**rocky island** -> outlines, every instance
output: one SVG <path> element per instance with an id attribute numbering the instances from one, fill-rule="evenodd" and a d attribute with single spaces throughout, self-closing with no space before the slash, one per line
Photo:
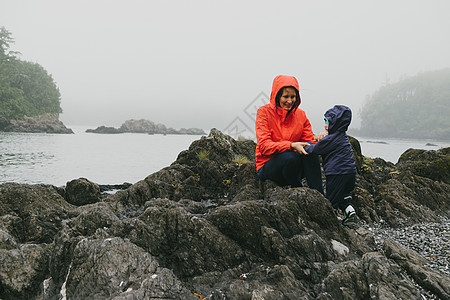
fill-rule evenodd
<path id="1" fill-rule="evenodd" d="M 168 128 L 163 124 L 156 124 L 152 121 L 143 119 L 137 120 L 132 119 L 126 121 L 118 128 L 112 127 L 100 126 L 95 129 L 87 129 L 86 132 L 91 133 L 109 134 L 130 133 L 136 133 L 159 134 L 171 134 L 194 135 L 207 135 L 202 129 L 194 128 L 190 128 L 188 129 L 182 128 L 178 130 L 172 128 Z"/>
<path id="2" fill-rule="evenodd" d="M 353 226 L 343 226 L 328 200 L 316 191 L 305 187 L 296 188 L 280 187 L 269 181 L 261 183 L 256 176 L 254 156 L 255 142 L 248 140 L 235 140 L 213 128 L 209 135 L 196 140 L 169 166 L 130 186 L 126 185 L 114 194 L 103 193 L 101 187 L 87 179 L 75 179 L 62 187 L 8 183 L 0 186 L 0 299 L 245 299 L 305 299 L 450 299 L 449 259 L 450 165 L 450 148 L 431 151 L 409 149 L 404 153 L 396 164 L 363 156 L 357 140 L 351 140 L 358 166 L 357 183 L 354 193 L 354 203 L 359 219 Z"/>
<path id="3" fill-rule="evenodd" d="M 32 117 L 25 116 L 20 120 L 8 120 L 5 118 L 0 116 L 0 131 L 9 132 L 39 133 L 45 133 L 68 134 L 73 134 L 72 129 L 66 127 L 59 119 L 57 115 L 49 113 L 45 114 L 39 115 Z"/>

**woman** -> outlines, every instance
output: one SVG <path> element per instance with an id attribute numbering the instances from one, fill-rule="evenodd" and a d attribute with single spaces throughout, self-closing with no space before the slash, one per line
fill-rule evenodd
<path id="1" fill-rule="evenodd" d="M 255 153 L 257 174 L 261 180 L 269 179 L 282 186 L 289 185 L 293 187 L 298 187 L 302 186 L 301 179 L 305 177 L 309 187 L 317 190 L 323 194 L 322 178 L 319 159 L 317 155 L 313 154 L 306 155 L 307 153 L 302 147 L 308 143 L 314 143 L 314 135 L 312 131 L 310 123 L 304 111 L 298 108 L 301 101 L 299 91 L 299 85 L 296 77 L 279 75 L 274 80 L 269 104 L 263 106 L 258 109 L 255 127 L 257 139 L 257 145 Z"/>

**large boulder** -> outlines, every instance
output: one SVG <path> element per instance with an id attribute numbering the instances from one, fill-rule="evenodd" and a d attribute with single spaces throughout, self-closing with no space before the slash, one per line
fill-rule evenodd
<path id="1" fill-rule="evenodd" d="M 55 187 L 47 185 L 31 185 L 12 183 L 0 184 L 0 261 L 0 299 L 33 299 L 43 292 L 43 283 L 49 276 L 50 245 L 63 227 L 65 221 L 77 215 L 76 208 L 64 200 Z"/>
<path id="2" fill-rule="evenodd" d="M 387 180 L 386 182 L 377 186 L 376 191 L 374 195 L 377 208 L 377 214 L 391 225 L 395 227 L 405 223 L 416 223 L 425 220 L 430 221 L 439 221 L 441 215 L 450 216 L 450 203 L 448 195 L 450 195 L 450 185 L 437 181 L 430 180 L 430 179 L 414 175 L 409 172 L 405 172 L 396 176 L 395 178 Z"/>
<path id="3" fill-rule="evenodd" d="M 75 179 L 71 181 L 67 182 L 65 190 L 65 197 L 66 201 L 74 205 L 79 206 L 95 203 L 100 201 L 101 196 L 100 187 L 96 183 L 92 182 L 85 178 L 78 178 L 80 179 Z"/>
<path id="4" fill-rule="evenodd" d="M 76 246 L 74 250 L 74 256 L 61 294 L 68 299 L 193 299 L 197 299 L 169 269 L 159 267 L 158 261 L 143 249 L 128 241 L 117 237 L 100 239 L 83 239 Z"/>
<path id="5" fill-rule="evenodd" d="M 36 243 L 51 243 L 55 235 L 62 227 L 64 220 L 76 215 L 75 207 L 65 201 L 53 186 L 47 185 L 32 185 L 12 183 L 0 184 L 0 228 L 6 229 L 18 242 L 23 243 L 33 242 Z"/>
<path id="6" fill-rule="evenodd" d="M 363 255 L 361 259 L 350 261 L 337 265 L 326 277 L 322 283 L 322 292 L 317 299 L 421 299 L 420 294 L 413 282 L 408 277 L 404 275 L 400 267 L 395 263 L 389 260 L 379 252 L 369 252 Z"/>
<path id="7" fill-rule="evenodd" d="M 187 277 L 215 270 L 222 271 L 239 264 L 244 260 L 244 254 L 241 248 L 235 241 L 224 235 L 212 224 L 198 215 L 188 212 L 184 207 L 169 200 L 156 199 L 146 203 L 146 210 L 136 219 L 127 220 L 122 223 L 122 227 L 117 234 L 128 238 L 137 245 L 145 249 L 153 255 L 160 258 L 159 260 L 162 265 L 173 270 L 179 277 Z"/>
<path id="8" fill-rule="evenodd" d="M 435 181 L 441 181 L 447 184 L 450 184 L 450 148 L 443 148 L 438 150 L 431 150 L 409 149 L 401 155 L 396 166 L 399 171 L 410 171 L 414 174 L 419 176 L 428 178 Z"/>
<path id="9" fill-rule="evenodd" d="M 2 263 L 0 265 L 0 297 L 3 299 L 31 299 L 43 292 L 43 282 L 49 275 L 48 267 L 49 259 L 49 246 L 45 244 L 19 244 L 11 249 L 0 249 L 0 255 Z"/>

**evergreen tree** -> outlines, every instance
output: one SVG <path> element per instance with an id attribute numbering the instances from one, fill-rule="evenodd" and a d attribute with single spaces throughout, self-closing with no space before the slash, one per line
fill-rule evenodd
<path id="1" fill-rule="evenodd" d="M 57 115 L 62 112 L 60 105 L 60 93 L 53 79 L 41 65 L 34 63 L 20 60 L 16 56 L 18 52 L 9 51 L 10 46 L 14 41 L 10 33 L 4 27 L 0 27 L 0 115 L 9 120 L 14 119 L 22 119 L 25 115 L 30 117 L 47 113 L 51 113 Z"/>

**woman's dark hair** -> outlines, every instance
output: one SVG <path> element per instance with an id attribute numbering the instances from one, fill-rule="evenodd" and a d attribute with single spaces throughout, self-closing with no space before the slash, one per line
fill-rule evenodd
<path id="1" fill-rule="evenodd" d="M 295 90 L 296 94 L 296 103 L 298 102 L 300 97 L 299 96 L 299 91 L 293 86 L 284 86 L 286 87 L 282 87 L 278 92 L 275 99 L 277 108 L 278 107 L 282 107 L 280 105 L 280 99 L 283 93 L 286 88 L 292 88 Z M 296 105 L 293 105 L 289 111 L 288 112 L 286 116 L 286 119 L 289 114 L 290 114 L 293 109 L 295 109 Z"/>

